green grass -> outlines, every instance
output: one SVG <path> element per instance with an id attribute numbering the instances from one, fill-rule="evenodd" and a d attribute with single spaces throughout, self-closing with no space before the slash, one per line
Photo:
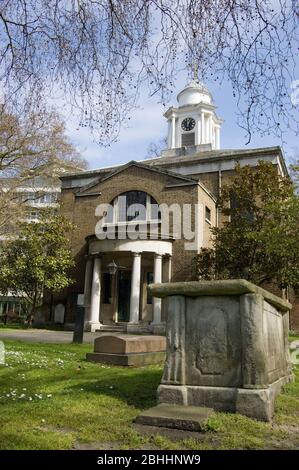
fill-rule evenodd
<path id="1" fill-rule="evenodd" d="M 10 330 L 23 329 L 27 329 L 28 327 L 20 323 L 7 323 L 9 324 L 0 323 L 0 329 Z"/>
<path id="2" fill-rule="evenodd" d="M 276 411 L 273 423 L 261 423 L 237 414 L 217 413 L 209 420 L 206 433 L 186 433 L 160 430 L 147 434 L 142 434 L 134 427 L 133 420 L 143 410 L 156 404 L 156 390 L 161 378 L 162 368 L 157 366 L 130 369 L 89 363 L 85 361 L 85 354 L 92 349 L 92 345 L 57 345 L 30 343 L 5 340 L 7 355 L 7 366 L 0 366 L 0 449 L 67 449 L 91 446 L 100 449 L 231 449 L 299 448 L 299 371 L 297 367 L 297 381 L 287 386 L 277 400 Z"/>

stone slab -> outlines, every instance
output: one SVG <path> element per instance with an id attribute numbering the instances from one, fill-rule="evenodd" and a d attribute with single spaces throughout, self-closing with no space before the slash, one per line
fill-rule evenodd
<path id="1" fill-rule="evenodd" d="M 87 353 L 86 356 L 87 361 L 117 365 L 122 366 L 128 366 L 135 367 L 153 364 L 159 364 L 164 363 L 166 354 L 165 355 L 165 351 L 158 351 L 154 352 L 137 353 L 123 354 L 99 353 L 96 352 L 92 353 Z"/>
<path id="2" fill-rule="evenodd" d="M 265 300 L 282 312 L 288 312 L 293 307 L 290 303 L 262 288 L 244 279 L 236 279 L 232 280 L 202 281 L 175 282 L 171 283 L 152 284 L 147 287 L 154 297 L 164 298 L 168 296 L 179 295 L 194 297 L 201 296 L 238 295 L 239 296 L 248 293 L 258 294 L 262 295 Z"/>
<path id="3" fill-rule="evenodd" d="M 160 404 L 150 409 L 145 411 L 134 420 L 137 424 L 178 429 L 190 431 L 204 431 L 209 417 L 213 414 L 213 410 L 210 408 L 202 407 L 184 406 L 164 404 Z"/>
<path id="4" fill-rule="evenodd" d="M 96 338 L 94 345 L 94 352 L 97 353 L 121 354 L 142 353 L 161 352 L 166 350 L 166 339 L 164 336 L 152 335 L 145 336 L 143 335 L 114 335 L 107 335 Z"/>

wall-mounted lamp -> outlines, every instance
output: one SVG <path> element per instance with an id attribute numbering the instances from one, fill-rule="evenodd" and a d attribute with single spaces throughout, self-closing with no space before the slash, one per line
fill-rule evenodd
<path id="1" fill-rule="evenodd" d="M 118 267 L 118 266 L 114 260 L 107 265 L 107 266 L 109 274 L 114 275 L 116 274 Z"/>

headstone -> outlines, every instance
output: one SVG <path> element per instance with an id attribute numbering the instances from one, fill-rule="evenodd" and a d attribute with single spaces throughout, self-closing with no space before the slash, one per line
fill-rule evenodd
<path id="1" fill-rule="evenodd" d="M 3 342 L 1 340 L 0 343 L 0 365 L 4 365 L 5 363 L 5 347 Z"/>
<path id="2" fill-rule="evenodd" d="M 64 305 L 60 303 L 55 306 L 54 315 L 54 322 L 58 324 L 63 324 L 64 322 L 65 311 L 65 307 Z"/>
<path id="3" fill-rule="evenodd" d="M 125 366 L 142 366 L 148 364 L 154 364 L 164 362 L 165 358 L 166 340 L 165 336 L 157 336 L 151 335 L 147 336 L 143 335 L 104 335 L 95 339 L 94 346 L 94 353 L 87 353 L 87 360 L 95 362 L 108 363 Z"/>
<path id="4" fill-rule="evenodd" d="M 75 317 L 75 322 L 73 338 L 73 343 L 83 344 L 84 326 L 85 313 L 84 302 L 84 295 L 82 294 L 78 294 L 77 299 L 77 303 Z"/>

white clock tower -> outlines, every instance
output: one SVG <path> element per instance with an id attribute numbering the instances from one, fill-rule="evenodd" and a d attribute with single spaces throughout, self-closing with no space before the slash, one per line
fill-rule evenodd
<path id="1" fill-rule="evenodd" d="M 173 149 L 191 146 L 203 146 L 197 150 L 201 150 L 220 149 L 220 128 L 223 121 L 217 117 L 211 95 L 208 89 L 198 80 L 193 80 L 177 95 L 178 107 L 170 107 L 164 115 L 168 121 L 168 149 Z"/>

